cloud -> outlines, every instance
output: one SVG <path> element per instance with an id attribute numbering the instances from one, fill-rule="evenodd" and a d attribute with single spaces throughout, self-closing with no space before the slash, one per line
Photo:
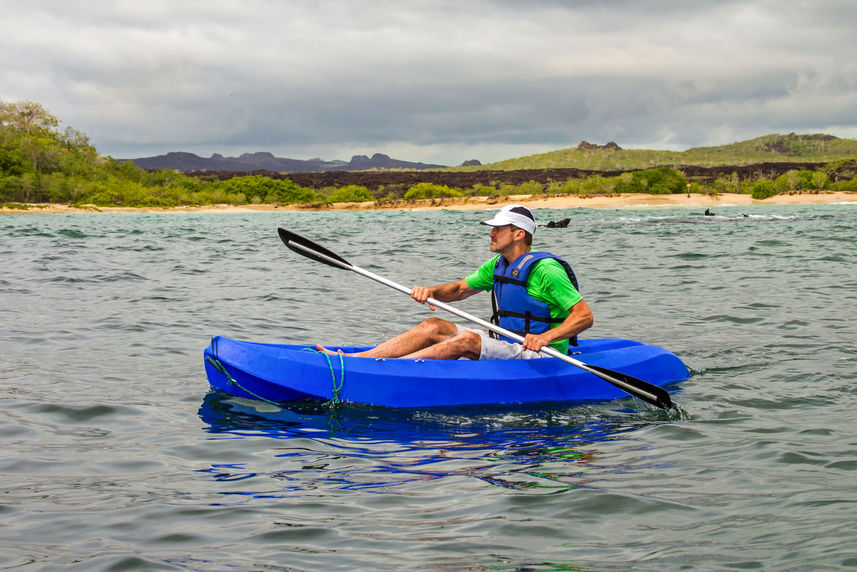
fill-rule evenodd
<path id="1" fill-rule="evenodd" d="M 682 148 L 723 143 L 773 132 L 825 131 L 848 137 L 857 137 L 857 60 L 857 3 L 831 1 L 806 4 L 771 2 L 612 2 L 412 1 L 168 2 L 90 2 L 78 5 L 61 2 L 2 0 L 4 17 L 0 25 L 0 52 L 13 55 L 0 62 L 0 99 L 39 101 L 66 124 L 86 132 L 102 153 L 127 158 L 184 149 L 202 154 L 266 150 L 285 157 L 348 158 L 349 154 L 383 152 L 405 159 L 454 164 L 473 158 L 488 161 L 571 146 L 584 139 L 596 142 L 614 140 L 624 147 Z"/>

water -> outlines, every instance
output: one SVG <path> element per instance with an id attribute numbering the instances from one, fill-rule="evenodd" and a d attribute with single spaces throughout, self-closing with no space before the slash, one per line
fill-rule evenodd
<path id="1" fill-rule="evenodd" d="M 372 281 L 298 257 L 278 242 L 277 225 L 299 232 L 367 269 L 402 283 L 434 283 L 460 278 L 488 257 L 484 211 L 389 212 L 11 215 L 0 217 L 0 431 L 0 569 L 177 570 L 486 569 L 509 570 L 840 569 L 857 567 L 857 441 L 854 412 L 857 407 L 857 255 L 857 203 L 825 206 L 720 207 L 715 217 L 702 217 L 700 209 L 540 210 L 541 221 L 572 217 L 569 229 L 539 229 L 536 243 L 572 260 L 597 322 L 589 337 L 629 337 L 671 348 L 695 371 L 673 394 L 680 411 L 667 414 L 630 399 L 592 405 L 516 410 L 411 411 L 349 406 L 336 411 L 294 411 L 208 392 L 201 354 L 213 334 L 269 342 L 371 343 L 425 318 L 427 309 Z M 459 304 L 466 312 L 487 315 L 487 296 L 475 296 Z"/>

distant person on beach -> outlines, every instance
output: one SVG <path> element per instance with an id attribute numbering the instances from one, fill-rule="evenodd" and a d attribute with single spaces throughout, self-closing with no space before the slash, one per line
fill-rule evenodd
<path id="1" fill-rule="evenodd" d="M 570 343 L 576 346 L 576 335 L 593 325 L 593 315 L 578 290 L 576 278 L 569 264 L 555 255 L 544 252 L 531 252 L 532 240 L 536 225 L 532 212 L 524 206 L 513 204 L 504 207 L 482 224 L 490 226 L 490 250 L 497 254 L 464 279 L 429 287 L 415 285 L 410 293 L 413 299 L 425 305 L 430 297 L 441 302 L 452 302 L 465 299 L 480 291 L 491 291 L 494 310 L 492 322 L 525 338 L 523 344 L 481 330 L 462 327 L 443 319 L 431 317 L 409 330 L 369 350 L 346 356 L 427 359 L 527 359 L 543 357 L 539 352 L 546 344 L 566 354 Z M 319 345 L 318 350 L 335 353 Z"/>

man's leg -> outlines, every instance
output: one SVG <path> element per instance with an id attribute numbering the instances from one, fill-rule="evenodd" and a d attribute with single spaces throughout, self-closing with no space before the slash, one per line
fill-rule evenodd
<path id="1" fill-rule="evenodd" d="M 431 317 L 409 330 L 369 350 L 346 355 L 358 357 L 383 357 L 394 358 L 408 355 L 443 341 L 457 332 L 459 328 L 453 323 L 439 318 Z M 317 348 L 328 353 L 335 353 L 319 345 Z"/>
<path id="2" fill-rule="evenodd" d="M 405 355 L 401 357 L 416 359 L 452 359 L 467 358 L 473 360 L 479 360 L 482 346 L 482 337 L 476 332 L 467 330 L 463 330 L 440 341 L 434 344 L 409 354 Z"/>

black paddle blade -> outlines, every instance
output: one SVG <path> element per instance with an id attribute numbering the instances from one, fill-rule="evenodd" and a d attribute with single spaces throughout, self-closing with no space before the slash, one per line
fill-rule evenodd
<path id="1" fill-rule="evenodd" d="M 278 232 L 281 239 L 286 246 L 293 251 L 301 255 L 316 261 L 338 268 L 342 268 L 342 266 L 336 264 L 329 259 L 336 261 L 348 267 L 353 266 L 343 258 L 311 241 L 292 232 L 278 227 Z M 318 256 L 314 254 L 317 253 L 324 256 Z"/>
<path id="2" fill-rule="evenodd" d="M 634 388 L 636 391 L 630 391 L 620 385 L 618 386 L 628 392 L 632 395 L 649 403 L 663 409 L 669 409 L 673 407 L 671 399 L 668 392 L 662 388 L 629 375 L 613 370 L 593 365 L 587 364 L 588 368 L 595 370 L 605 375 L 608 382 L 612 378 Z"/>

